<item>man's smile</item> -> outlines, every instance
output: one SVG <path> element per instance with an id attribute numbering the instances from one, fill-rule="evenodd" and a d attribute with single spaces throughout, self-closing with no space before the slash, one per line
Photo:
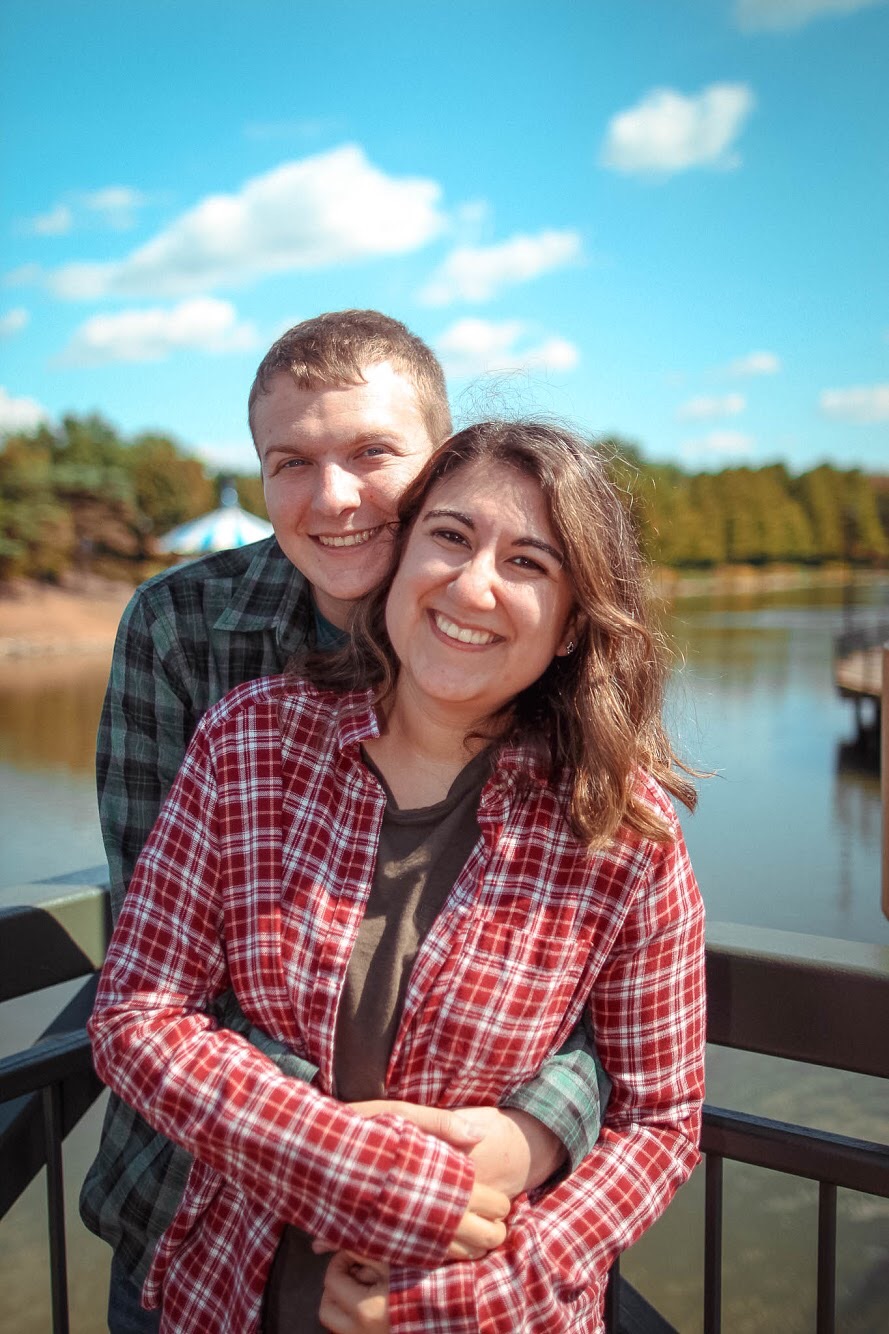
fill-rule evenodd
<path id="1" fill-rule="evenodd" d="M 320 534 L 314 535 L 314 540 L 324 547 L 335 548 L 356 547 L 366 543 L 381 530 L 382 525 L 376 527 L 363 530 L 359 532 L 353 532 L 336 535 L 324 535 Z"/>

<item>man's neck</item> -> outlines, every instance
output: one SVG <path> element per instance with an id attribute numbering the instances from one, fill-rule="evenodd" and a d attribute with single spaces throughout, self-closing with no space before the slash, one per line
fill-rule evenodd
<path id="1" fill-rule="evenodd" d="M 316 610 L 324 620 L 337 629 L 344 631 L 348 630 L 352 612 L 356 603 L 350 600 L 342 600 L 331 597 L 313 585 L 310 586 L 311 597 Z"/>

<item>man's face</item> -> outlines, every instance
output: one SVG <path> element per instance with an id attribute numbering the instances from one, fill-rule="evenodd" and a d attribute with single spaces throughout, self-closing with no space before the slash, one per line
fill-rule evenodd
<path id="1" fill-rule="evenodd" d="M 345 628 L 351 604 L 370 589 L 386 571 L 391 538 L 388 526 L 395 518 L 399 498 L 440 442 L 431 441 L 411 381 L 386 362 L 364 367 L 365 384 L 304 390 L 285 371 L 273 378 L 269 391 L 259 396 L 253 408 L 253 434 L 262 467 L 265 501 L 281 549 L 312 585 L 319 611 L 334 624 Z"/>

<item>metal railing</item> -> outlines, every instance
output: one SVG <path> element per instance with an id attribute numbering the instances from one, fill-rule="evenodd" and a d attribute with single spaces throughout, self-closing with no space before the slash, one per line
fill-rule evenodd
<path id="1" fill-rule="evenodd" d="M 0 910 L 0 1001 L 75 977 L 89 977 L 88 983 L 35 1046 L 0 1062 L 0 1218 L 43 1166 L 47 1167 L 53 1334 L 68 1334 L 66 1258 L 61 1162 L 63 1138 L 102 1090 L 92 1070 L 84 1028 L 107 935 L 107 893 L 96 884 L 40 902 L 36 907 Z M 889 1079 L 889 950 L 780 932 L 711 924 L 708 933 L 708 1038 L 711 1043 Z M 721 1334 L 723 1163 L 728 1158 L 819 1182 L 817 1261 L 817 1334 L 833 1334 L 836 1285 L 836 1192 L 841 1188 L 889 1198 L 889 1147 L 728 1110 L 706 1107 L 702 1141 L 705 1163 L 704 1327 L 707 1334 Z M 616 1265 L 606 1305 L 608 1330 L 670 1334 L 672 1326 L 620 1277 Z"/>

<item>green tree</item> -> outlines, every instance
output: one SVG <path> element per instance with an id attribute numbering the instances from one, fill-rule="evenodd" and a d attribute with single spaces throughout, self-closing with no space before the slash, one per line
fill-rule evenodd
<path id="1" fill-rule="evenodd" d="M 35 432 L 17 434 L 8 438 L 0 455 L 0 577 L 7 578 L 25 576 L 57 580 L 73 560 L 76 548 L 76 537 L 70 515 L 56 495 L 53 480 L 53 439 L 44 427 Z"/>
<path id="2" fill-rule="evenodd" d="M 216 488 L 200 460 L 183 453 L 170 438 L 158 435 L 147 434 L 138 436 L 128 450 L 127 458 L 136 506 L 145 521 L 145 531 L 152 536 L 160 536 L 176 526 L 211 510 L 216 506 Z"/>

